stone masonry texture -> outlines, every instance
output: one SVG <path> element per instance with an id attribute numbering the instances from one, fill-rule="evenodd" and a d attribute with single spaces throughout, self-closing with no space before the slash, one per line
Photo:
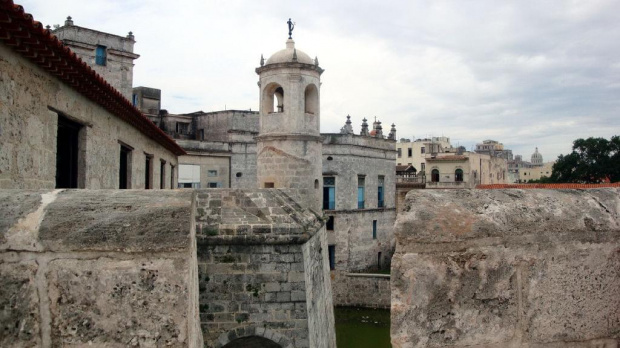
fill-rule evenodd
<path id="1" fill-rule="evenodd" d="M 391 338 L 393 347 L 617 347 L 620 334 L 620 190 L 616 188 L 581 190 L 414 190 L 407 195 L 403 214 L 398 217 L 395 230 L 397 245 L 392 264 Z"/>
<path id="2" fill-rule="evenodd" d="M 259 190 L 212 189 L 201 190 L 134 191 L 130 190 L 70 190 L 34 191 L 0 190 L 0 293 L 0 343 L 2 347 L 128 347 L 221 347 L 239 338 L 243 342 L 269 342 L 284 347 L 335 347 L 335 336 L 331 287 L 328 264 L 326 235 L 322 220 L 315 213 L 299 206 L 299 192 L 292 190 Z"/>
<path id="3" fill-rule="evenodd" d="M 325 234 L 322 223 L 314 213 L 299 206 L 295 190 L 244 190 L 227 189 L 223 190 L 197 190 L 196 219 L 198 251 L 200 306 L 200 316 L 206 347 L 220 347 L 229 342 L 247 335 L 266 337 L 284 347 L 331 347 L 335 345 L 335 336 Z"/>

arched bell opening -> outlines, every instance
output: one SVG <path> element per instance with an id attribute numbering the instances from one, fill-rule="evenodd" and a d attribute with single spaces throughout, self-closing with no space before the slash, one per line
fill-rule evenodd
<path id="1" fill-rule="evenodd" d="M 318 114 L 319 109 L 318 94 L 318 89 L 314 84 L 310 84 L 306 87 L 304 99 L 305 103 L 305 108 L 304 112 L 310 114 Z"/>
<path id="2" fill-rule="evenodd" d="M 284 91 L 282 87 L 276 83 L 270 83 L 264 90 L 263 101 L 264 99 L 263 108 L 263 112 L 267 114 L 272 113 L 284 112 Z"/>

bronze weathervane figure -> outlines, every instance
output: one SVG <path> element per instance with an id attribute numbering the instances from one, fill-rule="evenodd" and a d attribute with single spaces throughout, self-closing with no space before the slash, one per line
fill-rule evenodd
<path id="1" fill-rule="evenodd" d="M 289 32 L 289 39 L 292 39 L 292 32 L 294 29 L 295 25 L 296 24 L 291 21 L 291 18 L 289 18 L 288 23 L 287 21 Z"/>

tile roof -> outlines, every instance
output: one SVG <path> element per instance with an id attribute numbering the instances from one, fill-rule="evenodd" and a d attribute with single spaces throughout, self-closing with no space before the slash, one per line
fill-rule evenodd
<path id="1" fill-rule="evenodd" d="M 39 67 L 73 88 L 86 97 L 104 108 L 111 113 L 128 123 L 178 156 L 186 154 L 183 149 L 136 108 L 119 92 L 107 82 L 48 30 L 44 28 L 41 23 L 34 20 L 31 14 L 25 13 L 22 6 L 14 4 L 12 0 L 0 0 L 0 40 L 20 55 L 28 59 Z"/>
<path id="2" fill-rule="evenodd" d="M 400 172 L 409 170 L 412 171 L 416 171 L 415 167 L 414 167 L 411 165 L 396 165 L 395 168 L 396 168 L 396 172 Z"/>
<path id="3" fill-rule="evenodd" d="M 433 158 L 426 158 L 427 161 L 460 161 L 467 160 L 468 158 L 468 156 L 460 155 L 451 155 L 447 156 L 440 156 Z"/>
<path id="4" fill-rule="evenodd" d="M 499 184 L 477 185 L 475 189 L 589 189 L 593 188 L 614 187 L 620 187 L 620 182 L 618 183 L 589 184 L 564 183 L 554 184 Z"/>

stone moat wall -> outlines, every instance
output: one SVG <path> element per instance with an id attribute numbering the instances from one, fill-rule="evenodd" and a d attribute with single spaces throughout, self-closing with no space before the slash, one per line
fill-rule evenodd
<path id="1" fill-rule="evenodd" d="M 351 273 L 340 271 L 332 271 L 331 276 L 333 287 L 333 300 L 334 306 L 390 309 L 390 303 L 391 299 L 390 292 L 390 274 Z"/>
<path id="2" fill-rule="evenodd" d="M 417 190 L 407 195 L 403 213 L 398 216 L 395 231 L 397 241 L 396 252 L 392 261 L 391 306 L 391 334 L 393 347 L 587 347 L 616 348 L 620 337 L 620 190 L 616 188 L 583 190 Z"/>

